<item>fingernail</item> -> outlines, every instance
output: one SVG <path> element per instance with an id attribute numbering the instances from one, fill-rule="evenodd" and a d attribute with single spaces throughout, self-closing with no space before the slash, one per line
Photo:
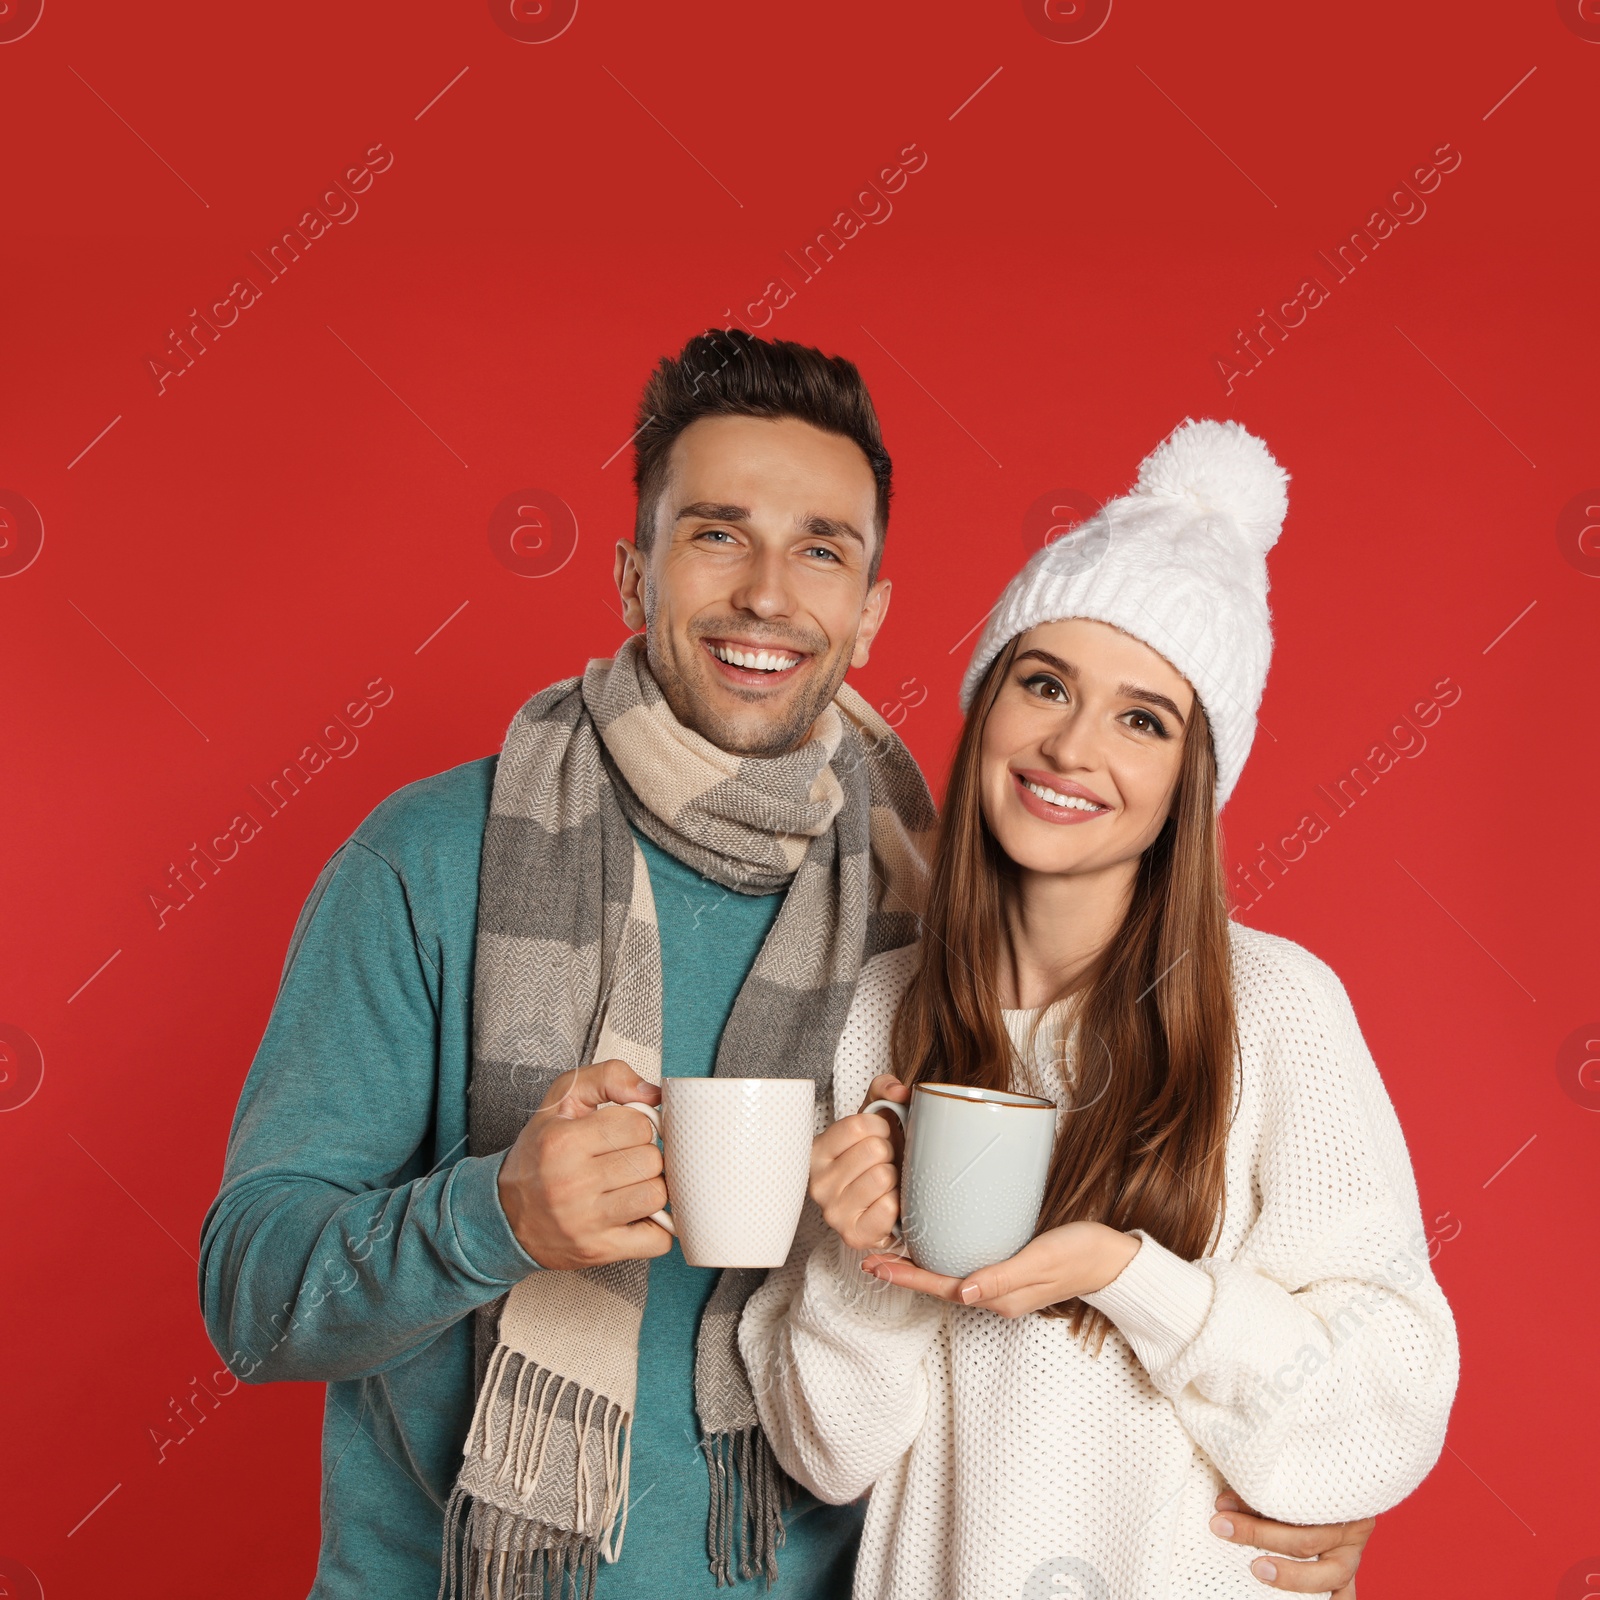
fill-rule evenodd
<path id="1" fill-rule="evenodd" d="M 964 1303 L 970 1304 L 979 1298 L 981 1293 L 980 1285 L 968 1284 L 961 1289 L 960 1297 Z"/>
<path id="2" fill-rule="evenodd" d="M 1269 1583 L 1275 1581 L 1277 1574 L 1277 1569 L 1274 1563 L 1266 1560 L 1260 1560 L 1252 1565 L 1252 1572 L 1261 1580 Z"/>
<path id="3" fill-rule="evenodd" d="M 1230 1492 L 1225 1492 L 1218 1496 L 1216 1503 L 1218 1509 L 1225 1511 L 1238 1511 L 1243 1509 L 1242 1504 L 1237 1497 Z"/>
<path id="4" fill-rule="evenodd" d="M 1225 1517 L 1217 1516 L 1212 1519 L 1209 1525 L 1214 1534 L 1224 1538 L 1231 1538 L 1234 1531 L 1234 1524 Z"/>

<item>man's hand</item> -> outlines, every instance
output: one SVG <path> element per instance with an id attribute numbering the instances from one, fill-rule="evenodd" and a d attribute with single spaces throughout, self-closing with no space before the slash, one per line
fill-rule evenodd
<path id="1" fill-rule="evenodd" d="M 1215 1502 L 1219 1514 L 1210 1522 L 1212 1532 L 1234 1543 L 1254 1546 L 1299 1559 L 1289 1560 L 1256 1559 L 1250 1570 L 1263 1584 L 1285 1592 L 1312 1593 L 1331 1591 L 1331 1600 L 1356 1600 L 1355 1575 L 1365 1546 L 1376 1525 L 1372 1518 L 1328 1526 L 1296 1526 L 1265 1520 L 1249 1509 L 1236 1495 L 1225 1491 Z"/>
<path id="2" fill-rule="evenodd" d="M 671 1250 L 672 1236 L 648 1217 L 667 1203 L 662 1156 L 649 1118 L 627 1108 L 626 1102 L 660 1103 L 660 1088 L 639 1078 L 625 1062 L 613 1059 L 565 1073 L 552 1084 L 539 1110 L 529 1119 L 505 1158 L 497 1183 L 501 1205 L 519 1243 L 545 1269 L 585 1268 L 620 1260 L 658 1257 Z"/>
<path id="3" fill-rule="evenodd" d="M 892 1239 L 891 1229 L 898 1215 L 898 1175 L 893 1142 L 893 1119 L 881 1114 L 856 1114 L 835 1122 L 814 1140 L 811 1162 L 810 1191 L 829 1226 L 852 1248 L 866 1249 L 888 1245 Z M 873 1081 L 864 1104 L 883 1098 L 902 1105 L 910 1100 L 910 1088 L 891 1075 L 881 1075 Z"/>

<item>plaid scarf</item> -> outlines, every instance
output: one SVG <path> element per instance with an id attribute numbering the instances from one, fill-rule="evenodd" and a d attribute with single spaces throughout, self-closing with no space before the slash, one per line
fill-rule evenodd
<path id="1" fill-rule="evenodd" d="M 507 1149 L 559 1074 L 592 1061 L 621 1057 L 645 1080 L 660 1082 L 662 1041 L 660 948 L 647 868 L 629 824 L 710 880 L 739 893 L 767 894 L 789 886 L 779 915 L 737 997 L 717 1050 L 716 1076 L 813 1077 L 820 1123 L 826 1120 L 835 1050 L 863 961 L 915 938 L 934 808 L 919 770 L 899 739 L 853 690 L 843 685 L 804 746 L 774 759 L 730 755 L 676 721 L 646 665 L 642 638 L 632 637 L 615 655 L 529 699 L 511 723 L 496 772 L 480 870 L 468 1148 L 476 1155 Z M 598 1560 L 619 1557 L 628 1501 L 629 1437 L 650 1261 L 629 1259 L 593 1269 L 534 1272 L 477 1315 L 479 1390 L 460 1475 L 446 1511 L 442 1592 L 490 1600 L 592 1593 Z M 737 1344 L 738 1319 L 763 1270 L 722 1270 L 696 1335 L 695 1398 L 710 1482 L 708 1555 L 718 1586 L 731 1582 L 736 1527 L 740 1576 L 774 1578 L 792 1486 L 764 1437 Z"/>

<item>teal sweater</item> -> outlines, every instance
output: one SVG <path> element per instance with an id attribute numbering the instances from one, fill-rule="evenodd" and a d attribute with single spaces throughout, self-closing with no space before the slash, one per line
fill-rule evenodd
<path id="1" fill-rule="evenodd" d="M 471 1313 L 537 1268 L 509 1229 L 496 1192 L 501 1156 L 465 1156 L 479 856 L 496 762 L 490 757 L 405 787 L 381 804 L 322 870 L 297 921 L 268 1027 L 239 1098 L 221 1189 L 203 1228 L 199 1290 L 209 1333 L 233 1370 L 250 1381 L 307 1380 L 327 1383 L 322 1450 L 322 1535 L 313 1600 L 435 1600 L 443 1507 L 455 1477 L 473 1404 Z M 678 1249 L 653 1262 L 640 1342 L 639 1397 L 632 1438 L 631 1507 L 622 1558 L 600 1570 L 597 1593 L 606 1599 L 714 1595 L 705 1546 L 708 1483 L 693 1406 L 693 1339 L 716 1273 L 686 1266 Z M 782 900 L 729 894 L 645 842 L 663 944 L 665 1074 L 706 1075 L 732 1004 Z M 824 1506 L 803 1493 L 791 1508 L 774 1594 L 792 1600 L 848 1595 L 862 1508 Z"/>

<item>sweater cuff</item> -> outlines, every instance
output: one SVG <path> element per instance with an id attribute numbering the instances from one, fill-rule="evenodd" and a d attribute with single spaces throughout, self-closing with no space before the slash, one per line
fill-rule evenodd
<path id="1" fill-rule="evenodd" d="M 1105 1314 L 1116 1325 L 1147 1370 L 1156 1372 L 1178 1356 L 1198 1335 L 1209 1312 L 1215 1283 L 1207 1272 L 1163 1247 L 1140 1228 L 1133 1234 L 1141 1240 L 1140 1248 L 1116 1279 L 1099 1291 L 1082 1296 L 1084 1302 Z"/>
<path id="2" fill-rule="evenodd" d="M 828 1277 L 833 1299 L 859 1320 L 881 1329 L 906 1328 L 941 1320 L 945 1303 L 927 1295 L 877 1278 L 861 1270 L 861 1262 L 874 1251 L 853 1249 L 831 1230 L 817 1252 L 820 1265 Z"/>
<path id="3" fill-rule="evenodd" d="M 520 1245 L 505 1215 L 498 1193 L 498 1177 L 508 1150 L 488 1156 L 463 1158 L 451 1169 L 449 1206 L 460 1248 L 469 1266 L 486 1280 L 512 1285 L 541 1267 Z"/>

